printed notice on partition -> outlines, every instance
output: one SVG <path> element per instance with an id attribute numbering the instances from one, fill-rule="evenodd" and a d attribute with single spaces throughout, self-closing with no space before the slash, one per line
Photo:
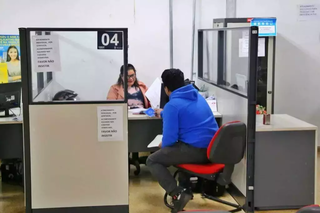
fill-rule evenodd
<path id="1" fill-rule="evenodd" d="M 32 37 L 32 51 L 33 63 L 32 67 L 33 71 L 38 72 L 52 72 L 61 71 L 60 53 L 59 46 L 59 39 L 58 35 L 36 35 Z"/>
<path id="2" fill-rule="evenodd" d="M 239 57 L 248 57 L 249 55 L 249 38 L 245 38 L 247 37 L 239 39 Z M 258 41 L 258 57 L 265 57 L 265 38 L 259 38 Z"/>
<path id="3" fill-rule="evenodd" d="M 320 18 L 319 13 L 320 5 L 318 4 L 305 4 L 303 5 L 299 5 L 297 6 L 298 16 L 298 20 L 301 21 L 315 20 Z"/>
<path id="4" fill-rule="evenodd" d="M 103 106 L 97 108 L 98 122 L 98 141 L 100 142 L 117 141 L 123 141 L 123 107 L 119 106 Z"/>

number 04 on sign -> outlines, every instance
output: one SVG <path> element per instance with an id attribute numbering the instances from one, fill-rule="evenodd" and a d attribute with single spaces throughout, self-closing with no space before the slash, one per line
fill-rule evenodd
<path id="1" fill-rule="evenodd" d="M 121 31 L 98 31 L 97 36 L 97 49 L 104 50 L 122 50 L 123 48 L 123 32 Z"/>

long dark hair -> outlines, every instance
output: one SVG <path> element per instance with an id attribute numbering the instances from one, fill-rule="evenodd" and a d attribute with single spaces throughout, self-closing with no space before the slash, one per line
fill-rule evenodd
<path id="1" fill-rule="evenodd" d="M 120 74 L 118 79 L 117 84 L 118 85 L 123 87 L 124 86 L 123 77 L 124 69 L 124 65 L 122 65 L 120 69 Z M 133 70 L 136 75 L 136 70 L 134 66 L 132 64 L 128 64 L 127 67 L 127 71 L 132 70 Z M 137 88 L 138 86 L 139 88 L 139 85 L 137 77 L 135 77 L 135 81 L 133 85 L 133 86 Z"/>
<path id="2" fill-rule="evenodd" d="M 9 46 L 8 50 L 7 51 L 7 62 L 10 62 L 11 60 L 11 56 L 10 58 L 9 53 L 10 49 L 15 49 L 17 52 L 17 58 L 15 59 L 20 60 L 19 55 L 19 51 L 16 46 Z"/>

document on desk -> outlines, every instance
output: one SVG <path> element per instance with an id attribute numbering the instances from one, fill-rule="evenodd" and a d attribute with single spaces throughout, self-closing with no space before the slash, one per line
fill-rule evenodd
<path id="1" fill-rule="evenodd" d="M 136 108 L 134 109 L 129 109 L 128 112 L 130 113 L 134 113 L 132 114 L 137 113 L 142 113 L 143 111 L 143 113 L 147 110 L 143 108 Z"/>
<path id="2" fill-rule="evenodd" d="M 161 80 L 158 78 L 156 78 L 156 79 L 149 88 L 145 94 L 149 101 L 150 101 L 151 107 L 155 109 L 155 108 L 159 108 L 160 104 L 161 88 Z"/>
<path id="3" fill-rule="evenodd" d="M 148 148 L 152 148 L 159 147 L 159 146 L 162 141 L 162 135 L 157 135 L 153 141 L 146 147 Z"/>

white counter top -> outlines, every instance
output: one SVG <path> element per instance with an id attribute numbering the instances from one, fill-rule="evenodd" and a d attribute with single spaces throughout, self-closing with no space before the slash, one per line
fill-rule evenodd
<path id="1" fill-rule="evenodd" d="M 17 116 L 15 117 L 0 117 L 0 125 L 3 124 L 21 124 L 23 123 L 22 119 L 23 119 L 22 113 L 22 109 L 20 112 L 20 108 L 15 108 L 14 110 L 13 108 L 11 113 L 11 110 L 10 113 L 11 115 L 13 111 L 13 113 Z M 0 116 L 3 116 L 4 114 L 4 112 L 0 112 Z"/>
<path id="2" fill-rule="evenodd" d="M 129 112 L 128 115 L 128 120 L 140 120 L 155 119 L 160 119 L 162 118 L 154 117 L 150 117 L 146 115 L 135 115 Z M 218 112 L 214 112 L 213 111 L 215 118 L 220 118 L 223 116 Z"/>
<path id="3" fill-rule="evenodd" d="M 263 125 L 263 116 L 261 115 L 257 115 L 256 120 L 256 132 L 275 131 L 292 131 L 313 130 L 317 130 L 317 126 L 315 126 L 306 122 L 286 114 L 272 114 L 270 119 L 271 123 L 270 125 Z"/>

